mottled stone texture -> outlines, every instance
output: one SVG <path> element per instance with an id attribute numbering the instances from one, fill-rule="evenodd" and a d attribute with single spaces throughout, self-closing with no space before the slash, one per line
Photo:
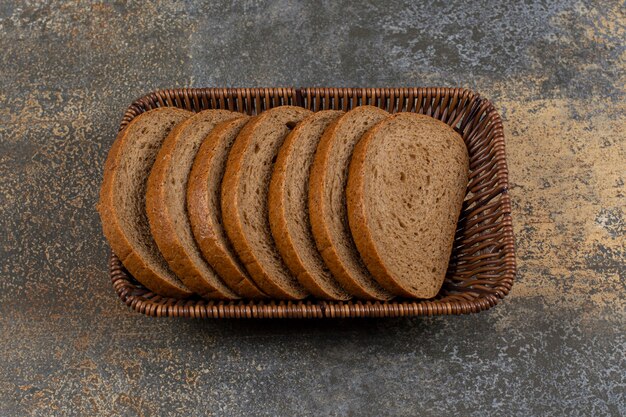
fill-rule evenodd
<path id="1" fill-rule="evenodd" d="M 620 1 L 442 1 L 214 2 L 105 3 L 2 0 L 0 6 L 0 416 L 101 415 L 111 416 L 222 415 L 520 415 L 626 415 L 625 212 L 626 139 L 625 8 Z M 491 98 L 504 117 L 520 273 L 509 297 L 493 310 L 472 316 L 386 320 L 301 321 L 192 321 L 146 318 L 129 310 L 115 297 L 107 276 L 107 249 L 95 210 L 103 163 L 127 103 L 153 89 L 184 86 L 468 86 Z"/>

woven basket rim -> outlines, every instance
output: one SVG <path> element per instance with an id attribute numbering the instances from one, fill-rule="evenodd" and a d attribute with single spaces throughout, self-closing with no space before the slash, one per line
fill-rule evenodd
<path id="1" fill-rule="evenodd" d="M 133 101 L 127 109 L 120 125 L 120 131 L 137 115 L 154 107 L 173 106 L 195 111 L 210 108 L 223 108 L 253 115 L 275 106 L 287 104 L 309 108 L 314 111 L 325 109 L 346 109 L 366 104 L 375 105 L 391 112 L 416 110 L 447 122 L 455 127 L 462 119 L 462 130 L 478 138 L 474 144 L 467 142 L 468 149 L 475 145 L 475 153 L 487 152 L 479 146 L 481 136 L 495 136 L 489 142 L 489 153 L 478 159 L 483 161 L 488 155 L 491 168 L 477 175 L 478 179 L 496 184 L 491 188 L 482 188 L 466 202 L 470 206 L 475 203 L 471 213 L 489 210 L 491 217 L 502 220 L 483 227 L 494 229 L 499 240 L 499 252 L 480 254 L 477 258 L 479 263 L 485 258 L 497 256 L 502 258 L 497 270 L 498 278 L 494 286 L 489 279 L 472 280 L 468 286 L 462 280 L 457 287 L 464 292 L 453 292 L 432 300 L 410 300 L 396 299 L 387 302 L 354 300 L 345 302 L 338 302 L 312 299 L 300 301 L 211 301 L 195 298 L 181 300 L 159 296 L 144 288 L 129 275 L 115 254 L 111 252 L 109 266 L 113 287 L 123 302 L 136 311 L 149 316 L 199 318 L 327 318 L 396 317 L 468 314 L 486 310 L 494 306 L 509 293 L 516 273 L 514 238 L 511 220 L 511 205 L 508 190 L 508 171 L 505 157 L 502 121 L 492 103 L 470 89 L 440 87 L 357 88 L 292 87 L 272 88 L 187 88 L 156 90 Z M 467 114 L 453 107 L 462 103 L 469 109 Z M 479 130 L 490 121 L 490 133 Z M 449 288 L 456 288 L 456 283 L 450 283 Z"/>

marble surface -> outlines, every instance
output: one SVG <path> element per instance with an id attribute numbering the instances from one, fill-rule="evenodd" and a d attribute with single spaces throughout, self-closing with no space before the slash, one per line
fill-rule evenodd
<path id="1" fill-rule="evenodd" d="M 626 66 L 626 8 L 618 1 L 455 1 L 210 2 L 65 2 L 0 0 L 0 416 L 102 415 L 110 416 L 225 415 L 309 415 L 618 416 L 626 414 L 626 291 L 625 286 Z M 154 89 L 189 86 L 417 86 L 421 85 L 466 86 L 493 100 L 504 119 L 519 270 L 511 295 L 490 311 L 468 316 L 382 320 L 288 321 L 193 321 L 146 318 L 128 309 L 114 295 L 107 274 L 107 250 L 95 208 L 105 158 L 126 105 L 136 98 Z"/>

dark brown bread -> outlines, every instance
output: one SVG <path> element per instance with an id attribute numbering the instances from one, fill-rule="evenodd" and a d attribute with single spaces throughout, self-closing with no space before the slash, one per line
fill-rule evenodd
<path id="1" fill-rule="evenodd" d="M 437 294 L 443 283 L 452 247 L 457 221 L 465 194 L 468 179 L 469 161 L 467 150 L 462 138 L 448 125 L 430 117 L 411 113 L 400 113 L 381 122 L 367 132 L 355 148 L 350 167 L 347 189 L 349 222 L 356 244 L 367 267 L 381 284 L 396 295 L 409 297 L 432 298 Z"/>
<path id="2" fill-rule="evenodd" d="M 102 222 L 103 231 L 109 242 L 113 251 L 132 275 L 147 288 L 160 295 L 175 297 L 186 297 L 192 294 L 171 271 L 151 235 L 145 209 L 145 195 L 147 179 L 161 145 L 174 126 L 193 115 L 193 113 L 175 108 L 158 108 L 135 117 L 123 131 L 119 134 L 110 151 L 105 164 L 103 182 L 98 207 Z"/>
<path id="3" fill-rule="evenodd" d="M 272 175 L 269 191 L 269 219 L 274 240 L 285 262 L 298 281 L 313 295 L 319 298 L 335 300 L 346 300 L 351 297 L 339 284 L 330 273 L 317 249 L 312 235 L 308 211 L 309 174 L 317 146 L 324 131 L 333 121 L 344 113 L 340 111 L 320 111 L 309 116 L 297 125 L 295 129 L 288 135 L 279 152 Z"/>
<path id="4" fill-rule="evenodd" d="M 236 137 L 250 118 L 243 117 L 218 124 L 209 134 L 203 142 L 195 158 L 189 178 L 187 189 L 187 208 L 194 236 L 204 257 L 215 271 L 219 274 L 227 285 L 240 296 L 248 299 L 265 297 L 251 279 L 237 257 L 223 227 L 221 211 L 221 186 L 228 155 Z"/>
<path id="5" fill-rule="evenodd" d="M 339 118 L 326 129 L 317 148 L 310 176 L 309 209 L 312 231 L 319 251 L 334 276 L 347 291 L 358 298 L 385 300 L 393 296 L 382 287 L 367 270 L 360 257 L 351 235 L 347 217 L 345 188 L 347 183 L 349 163 L 354 147 L 363 134 L 371 127 L 390 115 L 386 112 L 373 106 L 362 106 L 350 111 Z"/>
<path id="6" fill-rule="evenodd" d="M 312 112 L 302 108 L 291 106 L 282 106 L 265 111 L 248 123 L 237 137 L 229 155 L 222 184 L 222 211 L 225 230 L 239 256 L 256 284 L 267 294 L 275 298 L 286 299 L 301 299 L 309 295 L 289 271 L 276 247 L 271 234 L 268 217 L 268 191 L 273 164 L 279 150 L 286 136 L 295 125 Z"/>
<path id="7" fill-rule="evenodd" d="M 207 110 L 197 114 L 175 127 L 165 140 L 158 154 L 148 181 L 146 197 L 146 208 L 152 234 L 161 252 L 171 268 L 187 287 L 207 299 L 235 299 L 239 296 L 230 289 L 210 267 L 203 258 L 194 239 L 186 208 L 186 193 L 188 177 L 196 154 L 202 142 L 217 123 L 241 117 L 242 114 L 223 110 Z"/>

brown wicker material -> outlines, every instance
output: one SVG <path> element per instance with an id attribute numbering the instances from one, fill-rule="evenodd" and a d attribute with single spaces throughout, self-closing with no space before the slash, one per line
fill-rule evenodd
<path id="1" fill-rule="evenodd" d="M 157 107 L 174 106 L 194 111 L 217 108 L 255 114 L 280 105 L 298 105 L 312 110 L 333 109 L 347 110 L 360 105 L 375 105 L 392 113 L 403 111 L 416 112 L 432 116 L 456 128 L 462 135 L 467 145 L 470 157 L 470 182 L 458 225 L 453 251 L 444 285 L 437 297 L 432 300 L 395 300 L 388 302 L 368 302 L 362 301 L 336 302 L 312 300 L 294 302 L 282 301 L 208 301 L 196 298 L 181 300 L 162 297 L 144 288 L 131 277 L 113 253 L 110 259 L 110 275 L 116 292 L 125 303 L 136 311 L 151 316 L 166 316 L 196 318 L 292 318 L 387 317 L 462 314 L 478 312 L 492 307 L 510 291 L 516 271 L 510 199 L 508 192 L 508 176 L 501 119 L 491 103 L 470 90 L 457 88 L 365 88 L 361 89 L 339 88 L 286 88 L 234 89 L 210 88 L 164 90 L 151 93 L 137 100 L 128 108 L 120 127 L 120 131 L 138 114 Z"/>

